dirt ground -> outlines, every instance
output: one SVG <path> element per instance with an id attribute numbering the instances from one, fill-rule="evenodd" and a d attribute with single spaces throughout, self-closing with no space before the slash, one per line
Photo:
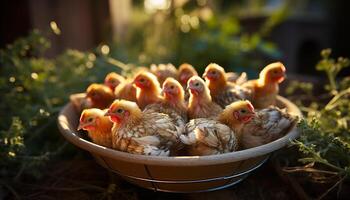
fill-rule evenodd
<path id="1" fill-rule="evenodd" d="M 213 199 L 219 200 L 234 199 L 288 199 L 298 199 L 297 195 L 293 193 L 289 185 L 282 181 L 272 167 L 269 161 L 242 182 L 235 186 L 223 190 L 211 192 L 191 194 L 175 194 L 159 192 L 143 189 L 128 183 L 116 175 L 113 174 L 96 164 L 92 158 L 87 157 L 87 159 L 79 159 L 51 164 L 41 180 L 30 184 L 27 183 L 20 186 L 24 199 L 76 199 L 82 200 L 87 199 L 170 199 L 206 200 Z"/>

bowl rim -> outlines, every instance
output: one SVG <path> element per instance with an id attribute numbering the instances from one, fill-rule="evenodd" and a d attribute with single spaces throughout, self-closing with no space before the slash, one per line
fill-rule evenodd
<path id="1" fill-rule="evenodd" d="M 217 155 L 201 156 L 181 156 L 167 157 L 151 156 L 132 154 L 112 149 L 98 145 L 82 138 L 78 134 L 76 130 L 72 129 L 67 117 L 72 111 L 74 108 L 72 103 L 67 103 L 62 109 L 59 114 L 57 122 L 60 132 L 68 141 L 81 148 L 91 153 L 117 160 L 142 164 L 162 166 L 193 166 L 214 165 L 235 162 L 266 155 L 274 151 L 283 147 L 299 136 L 299 131 L 296 125 L 286 135 L 272 142 L 256 147 L 248 149 L 227 153 Z M 301 112 L 297 106 L 287 99 L 281 96 L 277 96 L 277 100 L 283 104 L 295 115 L 302 117 Z"/>

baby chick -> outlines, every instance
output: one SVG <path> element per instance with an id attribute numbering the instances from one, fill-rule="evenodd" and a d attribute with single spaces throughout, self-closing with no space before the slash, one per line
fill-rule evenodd
<path id="1" fill-rule="evenodd" d="M 220 112 L 221 114 L 222 109 L 219 105 L 213 102 L 211 97 L 210 92 L 204 81 L 199 77 L 198 76 L 194 76 L 188 80 L 188 88 L 190 91 L 190 95 L 188 107 L 188 116 L 190 119 L 199 118 L 205 118 L 216 117 Z"/>
<path id="2" fill-rule="evenodd" d="M 179 66 L 178 75 L 177 79 L 178 79 L 179 83 L 180 82 L 182 86 L 185 91 L 185 100 L 188 101 L 189 97 L 189 92 L 190 91 L 186 90 L 188 80 L 193 76 L 198 76 L 198 74 L 194 67 L 191 65 L 187 63 L 184 63 Z"/>
<path id="3" fill-rule="evenodd" d="M 251 97 L 251 91 L 248 89 L 236 84 L 233 84 L 227 81 L 227 79 L 225 71 L 222 67 L 214 63 L 212 63 L 207 66 L 203 75 L 203 76 L 206 80 L 207 85 L 210 90 L 210 93 L 213 99 L 213 101 L 220 105 L 221 107 L 225 108 L 225 106 L 229 104 L 238 100 L 246 99 L 250 99 Z"/>
<path id="4" fill-rule="evenodd" d="M 86 96 L 91 102 L 91 107 L 94 108 L 104 109 L 108 107 L 113 101 L 115 98 L 115 96 L 112 90 L 108 87 L 102 84 L 98 84 L 94 83 L 89 86 L 86 91 Z"/>
<path id="5" fill-rule="evenodd" d="M 137 89 L 136 97 L 138 106 L 142 109 L 144 109 L 147 105 L 155 103 L 158 103 L 162 101 L 161 90 L 160 85 L 157 79 L 153 74 L 149 72 L 143 71 L 138 74 L 134 79 L 134 84 L 136 85 Z"/>
<path id="6" fill-rule="evenodd" d="M 208 155 L 217 154 L 235 151 L 239 148 L 240 144 L 240 132 L 245 122 L 247 122 L 255 115 L 253 106 L 249 102 L 243 101 L 239 101 L 230 105 L 214 119 L 210 119 L 202 118 L 191 120 L 186 126 L 185 130 L 185 134 L 181 135 L 180 138 L 183 143 L 187 145 L 186 149 L 190 155 Z"/>
<path id="7" fill-rule="evenodd" d="M 160 84 L 164 84 L 162 83 L 166 80 L 165 79 L 169 77 L 176 78 L 177 74 L 177 70 L 174 65 L 173 65 L 170 63 L 166 64 L 161 64 L 157 65 L 153 64 L 150 66 L 150 70 L 157 78 Z"/>
<path id="8" fill-rule="evenodd" d="M 104 83 L 106 85 L 113 91 L 114 91 L 116 87 L 120 84 L 125 81 L 125 78 L 122 76 L 114 72 L 110 72 L 112 73 L 107 74 L 105 78 Z"/>
<path id="9" fill-rule="evenodd" d="M 187 146 L 185 148 L 188 154 L 194 156 L 199 156 L 220 154 L 230 152 L 237 150 L 238 146 L 237 140 L 235 135 L 233 131 L 227 125 L 223 124 L 216 120 L 204 118 L 199 118 L 197 119 L 193 119 L 187 124 L 185 129 L 186 133 L 180 136 L 181 141 Z"/>
<path id="10" fill-rule="evenodd" d="M 88 131 L 88 135 L 94 143 L 103 146 L 110 148 L 112 148 L 112 136 L 111 131 L 113 124 L 109 119 L 109 118 L 104 116 L 105 112 L 105 111 L 96 108 L 92 108 L 90 109 L 85 109 L 82 113 L 80 119 L 80 123 L 78 127 L 78 131 L 82 129 Z"/>
<path id="11" fill-rule="evenodd" d="M 154 112 L 158 112 L 167 114 L 173 119 L 177 126 L 183 128 L 185 125 L 187 121 L 187 107 L 184 100 L 184 91 L 182 87 L 178 81 L 176 79 L 169 77 L 164 81 L 162 91 L 163 95 L 163 99 L 160 103 L 150 104 L 146 106 L 145 110 L 150 110 Z"/>
<path id="12" fill-rule="evenodd" d="M 179 134 L 178 129 L 167 114 L 147 111 L 142 112 L 135 102 L 123 100 L 115 100 L 110 107 L 106 114 L 114 124 L 112 129 L 113 141 L 113 147 L 118 150 L 136 154 L 159 156 L 169 156 L 173 146 L 179 142 Z"/>
<path id="13" fill-rule="evenodd" d="M 219 120 L 230 126 L 237 134 L 241 147 L 245 149 L 254 147 L 262 145 L 268 143 L 281 137 L 286 134 L 289 129 L 295 125 L 297 118 L 292 116 L 285 111 L 280 109 L 276 107 L 272 107 L 256 111 L 254 111 L 254 107 L 252 105 L 249 101 L 239 101 L 233 103 L 226 107 L 222 114 L 219 116 Z"/>
<path id="14" fill-rule="evenodd" d="M 283 110 L 276 107 L 270 107 L 257 111 L 256 116 L 248 123 L 246 123 L 242 130 L 242 148 L 250 148 L 265 144 L 273 141 L 283 136 L 296 124 L 297 118 L 287 113 L 285 109 Z"/>
<path id="15" fill-rule="evenodd" d="M 242 86 L 247 88 L 251 90 L 253 95 L 252 100 L 253 105 L 257 108 L 265 108 L 271 105 L 275 105 L 276 99 L 277 94 L 278 96 L 279 89 L 279 85 L 285 78 L 286 69 L 284 65 L 280 62 L 276 62 L 268 65 L 261 71 L 259 75 L 259 79 L 255 80 L 251 80 L 244 84 Z"/>
<path id="16" fill-rule="evenodd" d="M 120 99 L 129 100 L 127 101 L 132 101 L 136 102 L 137 101 L 136 96 L 136 88 L 134 85 L 133 80 L 129 79 L 128 79 L 123 82 L 122 82 L 116 87 L 114 91 L 116 98 Z"/>

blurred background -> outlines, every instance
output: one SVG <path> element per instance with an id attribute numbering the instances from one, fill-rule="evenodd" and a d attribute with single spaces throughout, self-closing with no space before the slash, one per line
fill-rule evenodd
<path id="1" fill-rule="evenodd" d="M 3 48 L 20 36 L 25 36 L 33 29 L 39 29 L 51 40 L 52 46 L 44 55 L 51 57 L 61 53 L 67 48 L 76 49 L 84 51 L 91 50 L 97 46 L 107 44 L 110 50 L 110 55 L 127 63 L 134 63 L 138 65 L 148 65 L 152 63 L 171 62 L 177 65 L 187 61 L 202 70 L 209 62 L 215 62 L 231 70 L 253 72 L 270 62 L 280 60 L 287 66 L 289 72 L 312 75 L 316 73 L 314 66 L 320 58 L 319 52 L 325 48 L 332 48 L 335 56 L 350 56 L 350 28 L 350 21 L 346 18 L 350 2 L 343 0 L 245 0 L 215 0 L 102 0 L 98 1 L 90 0 L 28 0 L 14 1 L 6 0 L 1 2 L 0 13 L 1 17 L 0 28 L 0 47 Z M 58 27 L 59 34 L 50 34 L 50 21 L 52 28 Z"/>

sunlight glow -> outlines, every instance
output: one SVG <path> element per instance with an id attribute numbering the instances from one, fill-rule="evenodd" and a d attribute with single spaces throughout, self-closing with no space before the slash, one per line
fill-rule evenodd
<path id="1" fill-rule="evenodd" d="M 166 10 L 170 8 L 171 2 L 170 0 L 145 0 L 144 2 L 145 10 L 150 13 L 152 13 L 158 10 Z"/>
<path id="2" fill-rule="evenodd" d="M 61 31 L 58 26 L 56 22 L 55 21 L 51 21 L 50 24 L 50 26 L 52 30 L 56 35 L 60 35 L 61 33 Z"/>
<path id="3" fill-rule="evenodd" d="M 105 45 L 102 45 L 101 50 L 102 54 L 107 55 L 110 51 L 110 50 L 109 46 Z"/>

